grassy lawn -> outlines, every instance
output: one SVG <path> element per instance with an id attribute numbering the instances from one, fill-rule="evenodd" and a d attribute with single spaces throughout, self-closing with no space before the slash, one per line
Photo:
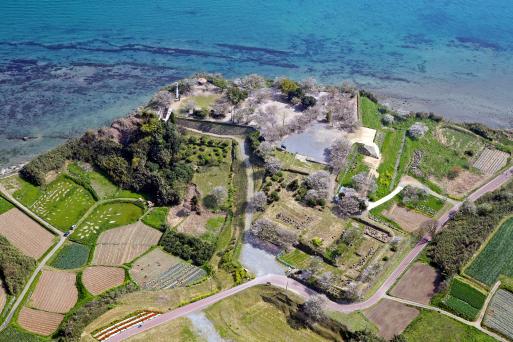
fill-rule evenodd
<path id="1" fill-rule="evenodd" d="M 199 107 L 203 109 L 210 109 L 214 102 L 221 96 L 217 95 L 199 95 L 197 96 L 193 96 L 188 99 L 185 102 L 184 100 L 180 110 L 184 112 L 185 105 L 191 100 L 195 102 L 197 108 L 198 107 Z"/>
<path id="2" fill-rule="evenodd" d="M 362 117 L 362 126 L 375 129 L 380 129 L 382 126 L 379 112 L 378 111 L 379 106 L 375 103 L 370 100 L 366 97 L 360 96 L 359 98 L 360 100 L 359 105 Z"/>
<path id="3" fill-rule="evenodd" d="M 37 187 L 17 176 L 17 182 L 20 188 L 13 193 L 13 197 L 21 203 L 28 207 L 29 207 L 42 195 L 42 191 Z"/>
<path id="4" fill-rule="evenodd" d="M 485 145 L 482 138 L 472 133 L 463 131 L 459 129 L 452 127 L 448 126 L 446 127 L 442 127 L 439 129 L 439 133 L 447 145 L 454 149 L 458 151 L 470 151 L 474 156 L 478 154 L 483 149 Z"/>
<path id="5" fill-rule="evenodd" d="M 146 224 L 157 229 L 159 229 L 164 225 L 165 225 L 167 221 L 167 217 L 169 212 L 169 208 L 165 207 L 157 207 L 153 209 L 148 213 L 148 214 L 143 217 L 142 221 Z"/>
<path id="6" fill-rule="evenodd" d="M 225 216 L 218 216 L 211 218 L 207 221 L 206 226 L 207 232 L 203 234 L 201 238 L 210 242 L 214 243 L 218 240 L 217 239 L 225 220 Z"/>
<path id="7" fill-rule="evenodd" d="M 0 214 L 2 214 L 13 208 L 14 206 L 9 202 L 2 197 L 0 195 Z"/>
<path id="8" fill-rule="evenodd" d="M 292 251 L 284 254 L 279 257 L 282 260 L 286 263 L 299 269 L 303 269 L 307 268 L 310 264 L 310 262 L 311 256 L 308 254 L 301 251 L 297 249 L 293 249 Z"/>
<path id="9" fill-rule="evenodd" d="M 395 186 L 395 182 L 399 177 L 399 175 L 394 176 L 396 161 L 400 156 L 402 139 L 403 139 L 404 131 L 398 130 L 386 130 L 385 136 L 381 152 L 382 156 L 382 160 L 377 170 L 379 174 L 379 177 L 377 181 L 377 189 L 371 196 L 374 201 L 387 195 L 391 190 L 391 186 Z"/>
<path id="10" fill-rule="evenodd" d="M 447 297 L 443 300 L 443 304 L 454 312 L 470 320 L 475 319 L 486 299 L 486 294 L 472 286 L 461 278 L 455 277 L 452 282 Z"/>
<path id="11" fill-rule="evenodd" d="M 513 240 L 513 218 L 511 218 L 503 223 L 495 234 L 484 248 L 465 271 L 465 273 L 479 281 L 489 286 L 493 285 L 497 280 L 501 274 L 508 276 L 513 276 L 513 248 L 511 248 Z"/>
<path id="12" fill-rule="evenodd" d="M 304 172 L 313 172 L 323 170 L 327 168 L 322 164 L 310 162 L 304 162 L 296 158 L 294 154 L 289 152 L 276 150 L 272 153 L 281 163 L 283 169 L 289 169 L 296 170 Z"/>
<path id="13" fill-rule="evenodd" d="M 262 300 L 262 295 L 274 295 L 280 291 L 270 287 L 259 286 L 251 288 L 215 304 L 208 308 L 205 312 L 207 316 L 212 322 L 222 338 L 237 341 L 326 341 L 324 338 L 307 329 L 299 329 L 293 328 L 288 324 L 286 315 L 279 309 L 273 305 Z"/>
<path id="14" fill-rule="evenodd" d="M 227 164 L 223 164 L 219 166 L 213 166 L 202 169 L 200 172 L 196 172 L 193 177 L 193 183 L 197 185 L 199 191 L 203 197 L 209 195 L 215 187 L 219 186 L 223 186 L 227 189 L 229 184 L 230 166 Z"/>
<path id="15" fill-rule="evenodd" d="M 378 328 L 364 316 L 364 314 L 358 311 L 349 314 L 338 312 L 333 311 L 328 313 L 328 316 L 337 321 L 343 324 L 351 331 L 370 331 L 377 335 L 378 332 Z"/>
<path id="16" fill-rule="evenodd" d="M 37 214 L 59 229 L 65 231 L 67 230 L 80 219 L 95 202 L 90 192 L 66 177 L 61 176 L 47 186 L 45 188 L 41 196 L 32 204 L 31 209 Z"/>
<path id="17" fill-rule="evenodd" d="M 429 194 L 422 198 L 418 201 L 405 203 L 402 196 L 402 191 L 396 197 L 401 206 L 414 210 L 429 217 L 434 217 L 444 206 L 446 202 L 444 200 Z"/>
<path id="18" fill-rule="evenodd" d="M 83 266 L 87 263 L 89 255 L 90 247 L 76 243 L 71 242 L 67 242 L 61 249 L 53 260 L 50 264 L 50 266 L 60 269 L 72 269 L 79 268 Z"/>
<path id="19" fill-rule="evenodd" d="M 143 209 L 135 204 L 123 202 L 121 203 L 109 203 L 98 206 L 77 228 L 73 233 L 70 238 L 74 241 L 87 245 L 94 245 L 99 234 L 103 231 L 112 228 L 125 225 L 136 222 L 143 215 Z"/>
<path id="20" fill-rule="evenodd" d="M 341 171 L 338 178 L 339 184 L 343 186 L 352 186 L 352 178 L 356 175 L 362 172 L 368 172 L 369 168 L 364 162 L 364 156 L 358 152 L 357 146 L 353 146 L 353 149 L 348 159 L 349 161 L 347 166 L 345 170 Z"/>
<path id="21" fill-rule="evenodd" d="M 437 342 L 461 342 L 465 341 L 480 342 L 492 342 L 496 340 L 474 328 L 461 323 L 446 316 L 433 311 L 423 310 L 419 316 L 409 325 L 403 333 L 404 336 L 408 342 L 428 341 Z"/>

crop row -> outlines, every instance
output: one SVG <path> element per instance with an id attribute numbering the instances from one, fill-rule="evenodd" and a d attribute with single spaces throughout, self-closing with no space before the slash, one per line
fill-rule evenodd
<path id="1" fill-rule="evenodd" d="M 146 283 L 144 286 L 145 288 L 154 289 L 165 289 L 188 285 L 193 283 L 204 277 L 207 273 L 205 271 L 199 268 L 189 264 L 181 263 L 173 266 L 165 272 L 164 272 L 156 279 Z"/>

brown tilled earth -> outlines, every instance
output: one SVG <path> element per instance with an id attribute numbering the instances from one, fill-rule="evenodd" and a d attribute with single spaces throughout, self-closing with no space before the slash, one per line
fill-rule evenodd
<path id="1" fill-rule="evenodd" d="M 379 327 L 379 335 L 385 339 L 388 340 L 392 339 L 395 335 L 401 334 L 408 325 L 417 317 L 420 312 L 416 309 L 395 301 L 386 299 L 382 299 L 378 304 L 369 309 L 364 311 L 365 316 L 376 325 Z"/>
<path id="2" fill-rule="evenodd" d="M 416 211 L 401 207 L 396 204 L 394 204 L 389 210 L 383 211 L 383 215 L 396 222 L 402 227 L 405 231 L 412 232 L 416 231 L 422 224 L 430 219 L 427 217 L 416 212 Z"/>
<path id="3" fill-rule="evenodd" d="M 393 296 L 413 301 L 424 304 L 429 304 L 432 297 L 436 293 L 441 280 L 441 277 L 439 273 L 436 269 L 429 265 L 421 263 L 415 263 L 401 278 L 390 293 Z"/>
<path id="4" fill-rule="evenodd" d="M 57 271 L 43 270 L 42 274 L 32 295 L 29 303 L 31 307 L 49 312 L 64 313 L 68 312 L 75 304 L 78 298 L 78 292 L 75 285 L 76 281 L 76 276 L 74 272 Z"/>
<path id="5" fill-rule="evenodd" d="M 23 253 L 28 256 L 38 259 L 52 246 L 54 237 L 51 233 L 30 218 L 18 209 L 14 208 L 0 215 L 0 234 L 6 237 L 9 242 L 16 247 Z"/>
<path id="6" fill-rule="evenodd" d="M 82 275 L 82 281 L 87 290 L 94 295 L 100 294 L 107 290 L 123 284 L 125 277 L 125 273 L 124 269 L 120 268 L 112 267 L 96 266 L 94 267 L 89 267 L 85 269 Z"/>
<path id="7" fill-rule="evenodd" d="M 162 233 L 155 229 L 149 227 L 140 222 L 117 228 L 111 229 L 101 234 L 96 245 L 92 264 L 97 265 L 116 266 L 121 265 L 134 259 L 142 254 L 152 246 L 157 244 L 161 237 Z"/>
<path id="8" fill-rule="evenodd" d="M 56 331 L 59 325 L 65 316 L 61 314 L 37 310 L 25 307 L 23 307 L 20 312 L 18 318 L 18 324 L 23 328 L 31 332 L 42 335 L 47 336 L 51 334 Z"/>
<path id="9" fill-rule="evenodd" d="M 179 262 L 179 259 L 165 252 L 160 249 L 154 249 L 154 250 L 137 260 L 133 265 L 130 271 L 131 275 L 137 283 L 141 286 L 145 283 L 152 280 L 157 279 L 160 274 L 166 271 L 173 266 Z"/>
<path id="10" fill-rule="evenodd" d="M 446 190 L 448 194 L 455 196 L 464 196 L 472 190 L 476 188 L 480 185 L 486 180 L 485 176 L 474 174 L 464 169 L 454 180 L 445 179 L 442 181 L 438 181 L 434 179 L 429 179 L 440 186 Z"/>

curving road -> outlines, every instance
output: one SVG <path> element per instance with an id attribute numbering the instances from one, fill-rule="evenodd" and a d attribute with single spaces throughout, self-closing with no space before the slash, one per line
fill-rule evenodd
<path id="1" fill-rule="evenodd" d="M 256 285 L 268 284 L 289 290 L 307 299 L 316 292 L 298 282 L 283 275 L 267 274 L 256 278 L 248 282 L 230 289 L 221 292 L 209 297 L 163 314 L 153 320 L 143 323 L 140 327 L 136 326 L 129 328 L 110 338 L 109 341 L 121 341 L 165 323 L 196 311 L 202 310 L 213 304 Z M 374 305 L 387 295 L 387 293 L 401 275 L 407 268 L 417 257 L 427 245 L 432 238 L 429 236 L 424 236 L 390 275 L 376 292 L 368 299 L 362 302 L 347 304 L 340 304 L 329 300 L 327 305 L 329 309 L 345 313 L 348 313 L 368 308 Z M 503 172 L 468 196 L 471 201 L 475 201 L 486 193 L 496 190 L 512 178 L 513 174 L 513 166 Z M 458 210 L 462 203 L 457 203 L 450 211 L 441 216 L 438 222 L 437 232 L 440 231 L 450 218 L 452 213 Z"/>

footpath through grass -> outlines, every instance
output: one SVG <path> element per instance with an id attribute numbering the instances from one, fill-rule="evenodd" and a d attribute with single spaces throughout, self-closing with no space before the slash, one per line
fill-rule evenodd
<path id="1" fill-rule="evenodd" d="M 513 276 L 513 250 L 512 246 L 513 242 L 513 218 L 510 218 L 501 225 L 496 233 L 484 248 L 465 271 L 466 274 L 489 286 L 493 285 L 498 279 L 500 275 Z"/>
<path id="2" fill-rule="evenodd" d="M 410 324 L 402 334 L 408 342 L 428 341 L 433 342 L 461 342 L 465 341 L 480 342 L 493 342 L 496 340 L 475 328 L 454 320 L 451 318 L 433 311 L 422 310 L 420 315 Z"/>

